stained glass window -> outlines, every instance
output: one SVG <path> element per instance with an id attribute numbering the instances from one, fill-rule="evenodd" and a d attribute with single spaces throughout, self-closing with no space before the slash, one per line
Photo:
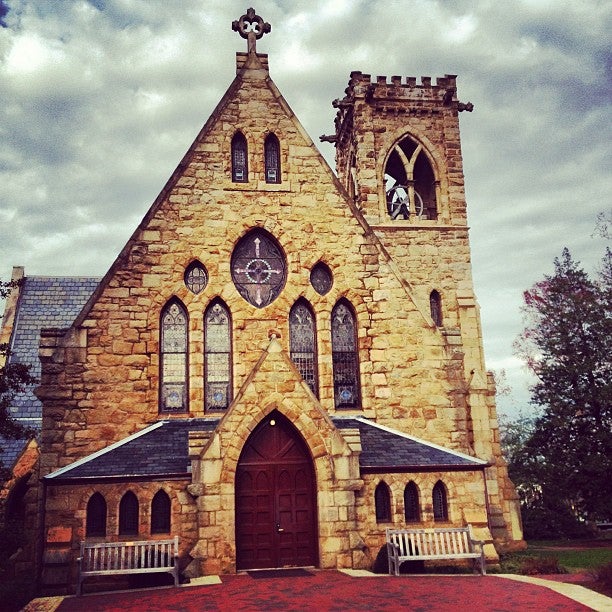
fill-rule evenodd
<path id="1" fill-rule="evenodd" d="M 388 485 L 384 482 L 381 481 L 377 486 L 375 490 L 375 506 L 376 522 L 391 522 L 391 512 L 390 491 Z"/>
<path id="2" fill-rule="evenodd" d="M 333 281 L 331 271 L 327 265 L 322 262 L 318 262 L 311 271 L 310 277 L 310 281 L 314 289 L 321 295 L 325 295 L 331 290 Z"/>
<path id="3" fill-rule="evenodd" d="M 440 327 L 443 323 L 442 312 L 441 297 L 438 291 L 433 290 L 430 295 L 430 310 L 431 316 L 436 326 Z"/>
<path id="4" fill-rule="evenodd" d="M 332 351 L 334 386 L 335 407 L 339 409 L 360 408 L 359 368 L 357 348 L 357 334 L 355 316 L 348 302 L 342 300 L 333 308 L 331 325 L 332 333 Z"/>
<path id="5" fill-rule="evenodd" d="M 411 481 L 406 486 L 404 492 L 404 502 L 405 518 L 406 522 L 420 522 L 420 513 L 419 494 L 418 489 L 415 483 Z"/>
<path id="6" fill-rule="evenodd" d="M 433 486 L 432 496 L 434 516 L 434 521 L 448 521 L 448 514 L 447 495 L 445 486 L 440 480 Z"/>
<path id="7" fill-rule="evenodd" d="M 178 301 L 171 301 L 163 311 L 161 319 L 161 380 L 160 389 L 161 411 L 187 411 L 187 347 L 188 322 L 186 310 Z"/>
<path id="8" fill-rule="evenodd" d="M 290 356 L 304 380 L 308 385 L 314 394 L 318 397 L 317 356 L 316 347 L 316 333 L 314 315 L 305 300 L 300 300 L 292 307 L 289 317 L 290 343 Z"/>
<path id="9" fill-rule="evenodd" d="M 139 504 L 135 494 L 129 491 L 121 498 L 119 509 L 119 535 L 137 535 L 139 528 Z"/>
<path id="10" fill-rule="evenodd" d="M 170 533 L 171 519 L 171 501 L 168 495 L 163 490 L 159 490 L 153 498 L 151 505 L 151 533 Z"/>
<path id="11" fill-rule="evenodd" d="M 248 182 L 248 162 L 247 143 L 243 134 L 239 132 L 233 136 L 231 145 L 232 167 L 232 180 L 235 182 Z"/>
<path id="12" fill-rule="evenodd" d="M 86 516 L 86 536 L 106 536 L 106 531 L 107 505 L 103 496 L 99 492 L 95 492 L 90 498 L 87 505 Z"/>
<path id="13" fill-rule="evenodd" d="M 266 139 L 264 144 L 265 164 L 265 177 L 267 183 L 281 183 L 280 160 L 280 145 L 277 137 L 273 134 L 269 134 Z"/>
<path id="14" fill-rule="evenodd" d="M 229 309 L 218 299 L 210 305 L 205 312 L 204 321 L 205 340 L 204 344 L 205 358 L 205 409 L 210 410 L 225 410 L 229 405 L 232 398 L 231 384 L 232 380 L 232 358 L 230 320 Z"/>
<path id="15" fill-rule="evenodd" d="M 184 280 L 186 285 L 190 291 L 196 294 L 200 293 L 206 286 L 208 281 L 208 277 L 205 267 L 199 262 L 194 262 L 189 265 L 185 272 Z"/>
<path id="16" fill-rule="evenodd" d="M 257 229 L 250 232 L 239 241 L 232 255 L 231 266 L 232 279 L 240 295 L 251 304 L 259 309 L 268 305 L 276 299 L 285 285 L 286 277 L 286 259 L 280 247 L 272 237 L 263 230 Z"/>

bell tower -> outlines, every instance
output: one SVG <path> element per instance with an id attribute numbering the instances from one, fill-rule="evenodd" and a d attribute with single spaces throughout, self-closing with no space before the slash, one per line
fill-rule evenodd
<path id="1" fill-rule="evenodd" d="M 360 72 L 352 72 L 344 98 L 335 100 L 333 104 L 338 110 L 335 122 L 336 136 L 322 138 L 335 141 L 337 171 L 342 182 L 354 198 L 369 222 L 374 226 L 397 221 L 418 225 L 466 225 L 466 216 L 458 112 L 473 110 L 473 104 L 459 102 L 456 96 L 456 77 L 450 74 L 437 79 L 434 85 L 429 77 L 423 77 L 418 85 L 416 77 L 407 77 L 404 81 L 398 76 L 373 78 Z"/>
<path id="2" fill-rule="evenodd" d="M 428 324 L 431 333 L 425 335 L 420 347 L 429 358 L 433 368 L 444 371 L 448 387 L 448 418 L 455 421 L 453 437 L 458 449 L 488 460 L 490 466 L 485 471 L 488 494 L 488 525 L 495 540 L 504 543 L 521 540 L 517 498 L 501 454 L 497 424 L 494 382 L 485 365 L 479 309 L 473 287 L 459 125 L 459 111 L 473 111 L 473 104 L 458 101 L 455 74 L 438 77 L 433 84 L 430 77 L 377 77 L 356 71 L 351 73 L 344 97 L 332 102 L 337 111 L 334 136 L 321 136 L 322 141 L 334 142 L 336 149 L 336 168 L 340 181 L 403 275 L 412 297 L 420 305 L 420 311 L 432 314 Z M 407 422 L 405 426 L 409 432 L 413 423 Z"/>

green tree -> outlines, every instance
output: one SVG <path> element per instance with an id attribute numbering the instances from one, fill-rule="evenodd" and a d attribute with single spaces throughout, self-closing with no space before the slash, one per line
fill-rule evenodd
<path id="1" fill-rule="evenodd" d="M 9 363 L 8 359 L 10 352 L 7 343 L 1 343 L 0 348 L 0 363 L 5 363 L 0 368 L 0 439 L 25 439 L 33 436 L 35 431 L 14 420 L 9 412 L 14 396 L 28 385 L 36 382 L 30 373 L 30 365 L 17 363 Z M 14 281 L 0 281 L 0 298 L 6 298 L 12 289 L 18 284 Z M 6 468 L 0 460 L 0 480 L 6 478 L 7 474 Z"/>
<path id="2" fill-rule="evenodd" d="M 610 341 L 612 337 L 612 253 L 607 248 L 601 269 L 593 279 L 572 258 L 568 249 L 564 249 L 562 256 L 554 261 L 555 271 L 524 293 L 524 331 L 517 341 L 516 348 L 538 380 L 531 389 L 531 403 L 540 408 L 524 444 L 511 459 L 510 473 L 516 480 L 520 491 L 521 483 L 530 483 L 532 496 L 523 496 L 524 507 L 561 516 L 567 514 L 582 520 L 609 519 L 612 515 L 612 375 Z"/>

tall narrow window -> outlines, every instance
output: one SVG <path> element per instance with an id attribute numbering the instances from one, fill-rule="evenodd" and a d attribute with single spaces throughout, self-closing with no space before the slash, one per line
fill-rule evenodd
<path id="1" fill-rule="evenodd" d="M 443 323 L 441 297 L 438 291 L 434 290 L 430 293 L 430 310 L 431 316 L 436 326 L 440 327 Z"/>
<path id="2" fill-rule="evenodd" d="M 246 139 L 242 133 L 238 132 L 233 137 L 231 145 L 232 167 L 232 178 L 233 182 L 248 182 L 248 155 Z"/>
<path id="3" fill-rule="evenodd" d="M 405 518 L 406 522 L 420 522 L 420 513 L 419 494 L 418 489 L 415 483 L 412 481 L 406 485 L 404 492 L 404 504 Z"/>
<path id="4" fill-rule="evenodd" d="M 304 380 L 308 384 L 314 395 L 318 397 L 317 355 L 316 348 L 316 333 L 314 315 L 305 300 L 299 300 L 293 305 L 289 316 L 290 356 Z"/>
<path id="5" fill-rule="evenodd" d="M 376 522 L 391 522 L 391 510 L 390 491 L 388 486 L 385 482 L 381 481 L 377 486 L 375 490 L 375 506 Z"/>
<path id="6" fill-rule="evenodd" d="M 222 301 L 216 299 L 207 309 L 204 316 L 204 328 L 205 340 L 204 344 L 205 358 L 205 409 L 210 410 L 225 410 L 229 405 L 232 398 L 231 388 L 232 376 L 232 361 L 230 315 L 228 309 Z"/>
<path id="7" fill-rule="evenodd" d="M 269 134 L 266 139 L 264 144 L 265 164 L 265 178 L 267 183 L 281 183 L 280 151 L 280 145 L 277 137 L 273 134 Z"/>
<path id="8" fill-rule="evenodd" d="M 187 371 L 188 339 L 188 319 L 186 310 L 177 300 L 173 300 L 162 310 L 161 322 L 160 395 L 161 411 L 187 411 Z"/>
<path id="9" fill-rule="evenodd" d="M 105 499 L 99 492 L 95 492 L 90 498 L 87 505 L 86 514 L 86 537 L 106 536 L 106 531 L 107 507 Z"/>
<path id="10" fill-rule="evenodd" d="M 357 346 L 357 333 L 355 316 L 349 303 L 345 300 L 340 300 L 332 311 L 331 329 L 332 333 L 332 353 L 335 403 L 336 409 L 360 408 L 359 369 Z"/>
<path id="11" fill-rule="evenodd" d="M 171 519 L 171 501 L 168 495 L 163 490 L 159 490 L 153 498 L 151 505 L 151 533 L 170 533 Z"/>
<path id="12" fill-rule="evenodd" d="M 440 480 L 433 486 L 432 496 L 434 516 L 434 521 L 448 521 L 448 514 L 447 493 L 444 485 Z"/>
<path id="13" fill-rule="evenodd" d="M 128 491 L 121 499 L 119 507 L 119 535 L 137 535 L 139 526 L 139 503 L 134 493 Z"/>

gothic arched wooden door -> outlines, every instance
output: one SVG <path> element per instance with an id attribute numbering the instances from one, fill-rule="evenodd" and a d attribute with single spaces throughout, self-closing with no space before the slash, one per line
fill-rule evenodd
<path id="1" fill-rule="evenodd" d="M 279 412 L 274 411 L 263 420 L 249 437 L 243 449 L 237 466 L 235 498 L 236 508 L 236 557 L 237 569 L 256 569 L 298 566 L 312 566 L 318 564 L 318 545 L 316 485 L 313 463 L 308 448 L 296 428 Z"/>

